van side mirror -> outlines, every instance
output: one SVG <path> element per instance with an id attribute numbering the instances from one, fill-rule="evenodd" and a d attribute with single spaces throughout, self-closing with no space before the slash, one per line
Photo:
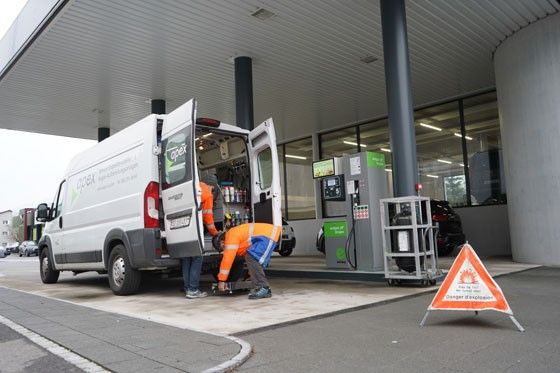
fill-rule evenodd
<path id="1" fill-rule="evenodd" d="M 36 220 L 40 222 L 45 222 L 48 220 L 49 214 L 49 209 L 46 203 L 43 203 L 39 204 L 36 211 L 37 211 L 37 215 Z"/>

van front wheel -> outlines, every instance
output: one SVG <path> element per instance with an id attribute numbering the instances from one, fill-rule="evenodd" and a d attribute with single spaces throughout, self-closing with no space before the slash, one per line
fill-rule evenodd
<path id="1" fill-rule="evenodd" d="M 50 261 L 48 248 L 44 248 L 40 253 L 39 258 L 40 256 L 40 274 L 42 282 L 46 284 L 56 283 L 59 277 L 60 272 L 53 269 L 53 265 Z"/>
<path id="2" fill-rule="evenodd" d="M 117 245 L 111 252 L 109 259 L 108 277 L 111 290 L 112 290 L 115 295 L 128 295 L 137 292 L 140 286 L 141 280 L 141 275 L 140 271 L 136 270 L 131 267 L 129 258 L 123 245 Z"/>

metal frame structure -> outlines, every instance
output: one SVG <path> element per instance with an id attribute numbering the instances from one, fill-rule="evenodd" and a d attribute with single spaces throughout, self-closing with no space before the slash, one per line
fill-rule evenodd
<path id="1" fill-rule="evenodd" d="M 430 202 L 430 197 L 409 196 L 407 197 L 390 198 L 380 200 L 380 207 L 385 277 L 390 285 L 398 283 L 402 280 L 419 280 L 423 284 L 429 284 L 434 285 L 438 277 L 441 277 L 443 273 L 438 267 L 438 260 L 437 251 L 435 248 L 434 238 L 438 228 L 432 225 Z M 391 232 L 400 230 L 405 230 L 412 233 L 412 244 L 413 252 L 393 252 L 391 245 Z M 392 225 L 389 214 L 391 204 L 397 213 L 402 211 L 404 205 L 410 205 L 410 225 Z M 415 266 L 415 271 L 409 273 L 403 270 L 393 270 L 393 261 L 402 257 L 407 258 L 414 258 Z M 425 218 L 423 218 L 423 209 L 425 212 Z M 420 258 L 424 258 L 423 262 Z M 423 238 L 421 241 L 419 237 Z"/>

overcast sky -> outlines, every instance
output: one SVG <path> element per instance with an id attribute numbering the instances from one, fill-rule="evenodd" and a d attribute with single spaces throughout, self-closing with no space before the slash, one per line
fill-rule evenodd
<path id="1" fill-rule="evenodd" d="M 35 207 L 42 202 L 50 203 L 54 195 L 55 191 L 63 176 L 67 166 L 72 157 L 95 144 L 95 141 L 15 131 L 1 129 L 5 127 L 0 116 L 0 212 L 11 209 L 15 214 L 23 207 Z M 27 1 L 28 0 L 0 0 L 0 39 L 2 38 Z"/>

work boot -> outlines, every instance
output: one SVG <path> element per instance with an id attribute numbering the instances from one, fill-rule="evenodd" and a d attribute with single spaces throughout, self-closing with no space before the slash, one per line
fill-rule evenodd
<path id="1" fill-rule="evenodd" d="M 205 292 L 201 292 L 200 290 L 191 291 L 190 289 L 186 294 L 186 298 L 190 299 L 203 298 L 208 296 L 209 295 Z"/>
<path id="2" fill-rule="evenodd" d="M 261 287 L 254 290 L 254 291 L 249 294 L 248 298 L 252 300 L 267 298 L 270 298 L 272 295 L 271 291 L 269 287 Z"/>

